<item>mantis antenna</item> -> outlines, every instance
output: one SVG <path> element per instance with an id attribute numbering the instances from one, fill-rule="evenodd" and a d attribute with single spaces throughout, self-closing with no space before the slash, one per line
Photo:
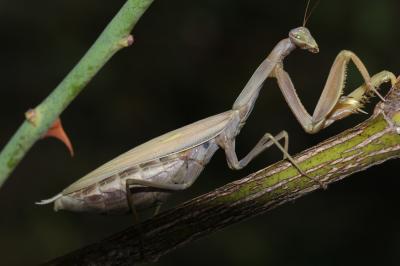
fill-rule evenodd
<path id="1" fill-rule="evenodd" d="M 316 1 L 314 5 L 308 14 L 309 3 L 310 5 L 310 0 L 308 0 L 307 3 L 304 15 L 303 22 L 303 26 L 304 28 L 306 24 L 311 15 L 317 6 L 319 4 L 320 0 Z"/>

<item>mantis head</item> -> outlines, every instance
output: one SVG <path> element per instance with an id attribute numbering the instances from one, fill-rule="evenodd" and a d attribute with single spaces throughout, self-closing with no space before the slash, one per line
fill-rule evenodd
<path id="1" fill-rule="evenodd" d="M 312 36 L 309 30 L 305 27 L 299 27 L 294 29 L 289 32 L 289 38 L 295 45 L 301 49 L 305 49 L 313 53 L 318 53 L 319 51 L 318 45 L 315 40 Z"/>

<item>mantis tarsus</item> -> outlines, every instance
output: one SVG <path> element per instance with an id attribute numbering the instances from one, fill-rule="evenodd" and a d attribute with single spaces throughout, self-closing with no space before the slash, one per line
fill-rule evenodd
<path id="1" fill-rule="evenodd" d="M 391 72 L 383 71 L 370 78 L 367 70 L 359 58 L 351 51 L 343 51 L 338 54 L 332 66 L 322 93 L 312 116 L 304 109 L 288 74 L 284 69 L 283 61 L 296 47 L 315 53 L 319 52 L 318 45 L 307 28 L 303 26 L 290 30 L 289 37 L 280 41 L 256 70 L 235 102 L 231 110 L 210 117 L 163 135 L 147 142 L 119 156 L 78 180 L 53 198 L 39 202 L 39 204 L 55 203 L 54 210 L 65 209 L 75 211 L 85 211 L 105 213 L 122 213 L 159 205 L 171 191 L 183 190 L 191 186 L 218 148 L 222 148 L 225 152 L 229 167 L 233 169 L 241 169 L 260 153 L 273 145 L 277 146 L 288 160 L 293 163 L 302 175 L 306 174 L 287 152 L 288 144 L 288 136 L 285 131 L 273 136 L 267 132 L 243 159 L 238 159 L 235 150 L 235 138 L 240 132 L 252 110 L 264 81 L 269 77 L 275 77 L 286 101 L 294 114 L 306 132 L 315 133 L 335 122 L 353 113 L 361 112 L 363 104 L 371 93 L 377 93 L 375 88 L 388 81 L 394 84 L 396 78 Z M 346 67 L 351 59 L 366 82 L 347 96 L 342 96 L 346 73 Z M 278 142 L 284 138 L 284 146 Z"/>

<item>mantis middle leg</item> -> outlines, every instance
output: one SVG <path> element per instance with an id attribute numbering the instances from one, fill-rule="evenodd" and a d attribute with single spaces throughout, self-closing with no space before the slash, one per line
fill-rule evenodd
<path id="1" fill-rule="evenodd" d="M 239 170 L 243 168 L 258 155 L 263 151 L 268 148 L 275 144 L 279 148 L 283 154 L 283 159 L 288 158 L 296 167 L 301 172 L 300 168 L 294 161 L 291 157 L 288 152 L 288 134 L 286 131 L 282 131 L 274 137 L 269 133 L 265 133 L 263 137 L 259 141 L 253 148 L 244 158 L 239 161 L 236 154 L 235 149 L 235 139 L 228 139 L 220 141 L 220 145 L 225 151 L 226 156 L 228 164 L 231 169 Z M 284 147 L 278 142 L 282 139 L 284 139 Z"/>
<path id="2" fill-rule="evenodd" d="M 383 71 L 370 78 L 369 74 L 361 60 L 353 53 L 349 51 L 342 51 L 337 56 L 332 66 L 324 88 L 312 117 L 311 117 L 302 104 L 297 94 L 289 75 L 283 68 L 282 64 L 276 66 L 274 70 L 275 77 L 277 78 L 278 84 L 290 108 L 306 132 L 311 133 L 315 133 L 328 126 L 337 120 L 341 119 L 353 113 L 362 112 L 363 103 L 367 100 L 369 94 L 373 92 L 382 98 L 374 87 L 379 87 L 381 84 L 389 81 L 394 85 L 396 78 L 391 72 Z M 354 63 L 364 79 L 365 84 L 355 90 L 347 96 L 342 96 L 346 75 L 347 66 L 351 59 Z"/>
<path id="3" fill-rule="evenodd" d="M 280 149 L 284 156 L 283 158 L 289 160 L 296 168 L 301 174 L 318 183 L 321 187 L 326 188 L 326 184 L 307 175 L 300 167 L 291 156 L 288 152 L 288 142 L 289 140 L 287 131 L 282 131 L 275 136 L 274 136 L 269 133 L 265 133 L 263 137 L 259 141 L 253 149 L 242 159 L 238 160 L 235 150 L 235 139 L 224 139 L 223 137 L 219 144 L 225 151 L 226 156 L 229 167 L 236 170 L 242 169 L 244 167 L 258 155 L 265 150 L 273 145 L 277 146 Z M 282 139 L 284 139 L 284 147 L 278 142 Z"/>

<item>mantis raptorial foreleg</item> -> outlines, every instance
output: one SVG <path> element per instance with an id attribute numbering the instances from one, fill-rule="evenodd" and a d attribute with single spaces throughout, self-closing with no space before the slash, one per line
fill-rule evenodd
<path id="1" fill-rule="evenodd" d="M 290 77 L 281 64 L 275 67 L 274 74 L 277 79 L 280 88 L 290 108 L 306 132 L 311 133 L 315 133 L 328 126 L 335 121 L 343 118 L 353 113 L 360 112 L 367 95 L 371 92 L 373 92 L 383 99 L 376 90 L 375 87 L 379 87 L 382 83 L 390 81 L 393 85 L 397 78 L 391 73 L 384 70 L 371 78 L 363 63 L 355 54 L 349 51 L 342 51 L 337 56 L 332 66 L 324 88 L 312 117 L 309 114 L 301 103 Z M 343 89 L 345 83 L 347 66 L 350 60 L 353 61 L 365 81 L 365 85 L 360 87 L 347 96 L 342 96 Z"/>

